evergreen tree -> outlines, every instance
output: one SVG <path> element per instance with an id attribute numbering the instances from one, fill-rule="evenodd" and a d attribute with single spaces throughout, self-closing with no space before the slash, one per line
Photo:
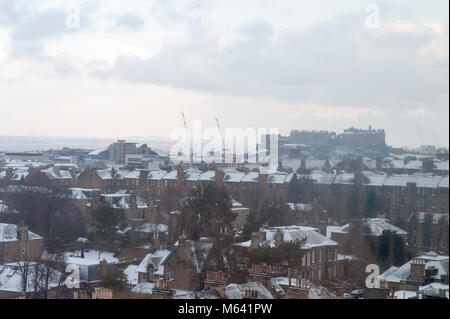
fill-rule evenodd
<path id="1" fill-rule="evenodd" d="M 194 230 L 201 236 L 211 237 L 217 235 L 220 231 L 221 228 L 226 228 L 231 229 L 231 223 L 234 219 L 231 210 L 231 199 L 229 195 L 223 187 L 221 187 L 214 183 L 208 183 L 204 189 L 197 189 L 192 192 L 188 202 L 193 214 Z"/>
<path id="2" fill-rule="evenodd" d="M 379 241 L 378 254 L 378 259 L 381 264 L 383 268 L 387 268 L 389 265 L 390 253 L 391 247 L 390 242 L 391 244 L 391 237 L 392 235 L 390 231 L 385 230 L 380 237 Z"/>
<path id="3" fill-rule="evenodd" d="M 294 174 L 289 184 L 288 191 L 288 202 L 293 203 L 300 203 L 301 191 L 301 184 L 297 176 L 297 174 Z"/>

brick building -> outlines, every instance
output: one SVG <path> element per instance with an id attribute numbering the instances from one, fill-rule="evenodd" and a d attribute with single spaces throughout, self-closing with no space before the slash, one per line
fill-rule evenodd
<path id="1" fill-rule="evenodd" d="M 342 271 L 338 257 L 338 243 L 320 234 L 316 228 L 301 226 L 288 226 L 284 227 L 261 228 L 258 232 L 253 233 L 250 241 L 238 244 L 239 246 L 251 249 L 255 249 L 262 246 L 278 247 L 282 242 L 293 242 L 297 240 L 307 239 L 301 249 L 301 260 L 299 260 L 299 266 L 293 267 L 281 259 L 277 264 L 270 265 L 266 264 L 254 264 L 250 265 L 249 274 L 252 280 L 260 281 L 266 284 L 270 283 L 271 278 L 280 277 L 290 277 L 303 279 L 318 283 L 328 280 L 335 281 L 342 276 Z"/>
<path id="2" fill-rule="evenodd" d="M 20 226 L 9 224 L 0 224 L 0 264 L 5 264 L 23 261 L 36 261 L 41 257 L 44 247 L 44 238 L 28 230 L 28 226 Z"/>

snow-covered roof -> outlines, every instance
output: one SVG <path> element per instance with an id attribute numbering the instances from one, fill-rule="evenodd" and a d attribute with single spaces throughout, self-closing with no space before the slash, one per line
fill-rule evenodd
<path id="1" fill-rule="evenodd" d="M 88 155 L 93 156 L 101 155 L 99 154 L 108 150 L 107 149 L 103 148 L 99 149 L 97 149 L 90 152 Z"/>
<path id="2" fill-rule="evenodd" d="M 282 158 L 282 166 L 286 168 L 290 168 L 295 172 L 300 168 L 301 164 L 301 159 L 284 158 L 283 160 Z"/>
<path id="3" fill-rule="evenodd" d="M 170 256 L 171 252 L 170 250 L 158 250 L 153 253 L 149 254 L 147 254 L 136 269 L 136 272 L 145 273 L 146 273 L 149 266 L 151 265 L 154 269 L 154 274 L 161 275 L 165 274 L 164 273 L 164 264 L 169 256 Z"/>
<path id="4" fill-rule="evenodd" d="M 0 214 L 4 213 L 8 213 L 19 214 L 19 212 L 18 211 L 14 209 L 10 209 L 9 206 L 7 206 L 1 199 L 0 201 Z"/>
<path id="5" fill-rule="evenodd" d="M 434 163 L 434 167 L 436 170 L 449 171 L 449 160 L 443 161 L 436 160 Z"/>
<path id="6" fill-rule="evenodd" d="M 112 174 L 110 170 L 96 170 L 96 174 L 103 180 L 109 180 L 113 179 L 113 178 Z"/>
<path id="7" fill-rule="evenodd" d="M 305 162 L 306 168 L 309 169 L 321 169 L 325 166 L 326 160 L 312 159 L 306 159 Z"/>
<path id="8" fill-rule="evenodd" d="M 242 178 L 246 175 L 244 172 L 242 172 L 232 169 L 225 169 L 224 172 L 224 178 L 223 180 L 224 182 L 237 183 L 241 182 Z"/>
<path id="9" fill-rule="evenodd" d="M 370 231 L 370 233 L 365 235 L 376 236 L 381 236 L 384 230 L 395 232 L 398 235 L 405 235 L 408 233 L 407 232 L 394 225 L 391 224 L 388 219 L 376 218 L 371 218 L 373 219 L 368 219 L 364 220 L 364 225 L 366 229 Z"/>
<path id="10" fill-rule="evenodd" d="M 44 264 L 30 263 L 29 262 L 27 266 L 23 261 L 19 263 L 3 264 L 2 266 L 0 263 L 0 291 L 3 291 L 16 293 L 20 293 L 24 292 L 23 281 L 25 269 L 27 269 L 27 279 L 26 292 L 35 292 L 35 284 L 36 268 L 37 266 L 40 272 L 46 273 L 48 268 Z M 62 273 L 56 270 L 52 269 L 49 273 L 49 280 L 48 286 L 50 289 L 58 286 L 60 282 L 62 277 Z"/>
<path id="11" fill-rule="evenodd" d="M 110 252 L 100 252 L 96 250 L 83 250 L 84 258 L 81 257 L 81 251 L 69 252 L 64 252 L 64 259 L 65 263 L 69 264 L 82 265 L 90 266 L 91 265 L 98 265 L 101 261 L 105 260 L 109 263 L 113 264 L 119 262 L 118 258 L 114 257 L 114 253 Z"/>
<path id="12" fill-rule="evenodd" d="M 140 171 L 136 170 L 132 170 L 134 171 L 130 171 L 126 174 L 124 176 L 125 179 L 139 179 L 140 177 Z"/>
<path id="13" fill-rule="evenodd" d="M 244 207 L 242 206 L 244 205 L 239 202 L 233 199 L 232 200 L 232 207 L 235 208 L 239 208 Z"/>
<path id="14" fill-rule="evenodd" d="M 410 299 L 415 298 L 417 297 L 417 293 L 416 291 L 398 290 L 399 291 L 395 291 L 394 294 L 395 299 Z"/>
<path id="15" fill-rule="evenodd" d="M 29 174 L 29 172 L 28 170 L 20 169 L 16 169 L 15 171 L 14 169 L 11 180 L 18 181 L 19 181 L 26 178 Z"/>
<path id="16" fill-rule="evenodd" d="M 128 170 L 117 170 L 114 175 L 114 178 L 117 179 L 123 179 L 131 172 Z"/>
<path id="17" fill-rule="evenodd" d="M 19 226 L 12 224 L 8 224 L 0 223 L 0 242 L 5 242 L 16 241 L 18 240 L 17 235 L 17 227 Z M 30 231 L 28 231 L 28 237 L 30 240 L 41 239 L 42 239 L 42 237 Z"/>
<path id="18" fill-rule="evenodd" d="M 336 174 L 332 173 L 328 173 L 324 171 L 318 170 L 313 170 L 309 176 L 308 177 L 315 181 L 318 184 L 325 184 L 329 185 L 333 183 L 336 177 Z"/>
<path id="19" fill-rule="evenodd" d="M 133 287 L 131 291 L 134 293 L 143 294 L 152 294 L 155 284 L 152 282 L 143 282 L 138 284 L 134 287 Z"/>
<path id="20" fill-rule="evenodd" d="M 146 233 L 165 232 L 169 231 L 168 230 L 168 226 L 164 224 L 145 223 L 136 228 L 135 232 Z"/>
<path id="21" fill-rule="evenodd" d="M 364 235 L 373 236 L 381 236 L 384 230 L 394 232 L 398 235 L 406 235 L 407 232 L 394 225 L 391 224 L 388 219 L 376 218 L 369 219 L 363 219 L 363 223 L 365 230 L 370 232 Z M 327 226 L 327 237 L 331 237 L 331 233 L 348 233 L 350 224 L 347 224 L 343 226 Z"/>
<path id="22" fill-rule="evenodd" d="M 176 249 L 183 249 L 185 254 L 189 259 L 191 263 L 199 274 L 202 270 L 208 257 L 209 253 L 213 246 L 211 239 L 207 238 L 200 238 L 198 241 L 188 240 L 187 239 L 183 245 L 179 244 Z"/>
<path id="23" fill-rule="evenodd" d="M 306 242 L 302 248 L 305 249 L 309 249 L 314 247 L 325 246 L 335 246 L 338 244 L 336 242 L 319 233 L 317 228 L 310 227 L 304 226 L 285 226 L 281 227 L 273 227 L 265 229 L 266 235 L 266 240 L 260 245 L 265 246 L 275 247 L 276 245 L 275 239 L 277 232 L 283 232 L 283 242 L 294 242 L 306 238 Z"/>
<path id="24" fill-rule="evenodd" d="M 449 257 L 430 252 L 415 258 L 422 260 L 425 264 L 425 270 L 433 267 L 438 270 L 436 275 L 432 277 L 440 281 L 442 275 L 448 275 L 448 267 Z M 411 273 L 411 265 L 413 261 L 411 260 L 399 267 L 392 266 L 386 271 L 379 276 L 380 280 L 388 282 L 400 282 L 408 280 Z"/>
<path id="25" fill-rule="evenodd" d="M 422 168 L 422 161 L 418 160 L 409 160 L 404 166 L 405 169 L 414 170 L 421 170 Z"/>
<path id="26" fill-rule="evenodd" d="M 126 269 L 124 270 L 124 274 L 126 275 L 128 283 L 131 285 L 137 285 L 138 283 L 138 273 L 136 270 L 138 267 L 138 265 L 128 265 Z"/>
<path id="27" fill-rule="evenodd" d="M 441 181 L 442 177 L 431 174 L 423 173 L 417 173 L 410 175 L 392 175 L 388 177 L 383 186 L 402 187 L 406 187 L 408 183 L 416 183 L 416 186 L 422 188 L 437 188 Z"/>
<path id="28" fill-rule="evenodd" d="M 308 212 L 312 210 L 312 204 L 298 203 L 289 203 L 287 204 L 292 211 L 295 211 Z"/>
<path id="29" fill-rule="evenodd" d="M 244 176 L 241 181 L 244 182 L 258 182 L 259 180 L 259 173 L 257 172 L 250 172 Z"/>
<path id="30" fill-rule="evenodd" d="M 244 284 L 231 284 L 226 287 L 225 293 L 228 299 L 243 299 L 246 295 L 246 291 L 250 290 L 258 293 L 257 294 L 256 299 L 273 299 L 272 294 L 266 289 L 262 283 L 258 282 L 251 282 Z"/>
<path id="31" fill-rule="evenodd" d="M 388 177 L 389 176 L 383 173 L 376 174 L 372 172 L 365 171 L 363 172 L 365 179 L 364 178 L 364 183 L 365 185 L 374 186 L 383 186 Z"/>
<path id="32" fill-rule="evenodd" d="M 449 188 L 449 176 L 445 176 L 444 178 L 443 176 L 439 184 L 439 187 L 444 188 Z"/>
<path id="33" fill-rule="evenodd" d="M 383 159 L 382 168 L 390 168 L 399 169 L 403 169 L 405 165 L 404 160 L 403 160 L 388 158 Z"/>
<path id="34" fill-rule="evenodd" d="M 69 188 L 69 191 L 71 191 L 71 198 L 74 199 L 80 199 L 78 200 L 84 199 L 86 199 L 90 198 L 85 194 L 87 194 L 95 192 L 100 192 L 100 190 L 98 189 L 94 189 L 76 188 Z"/>
<path id="35" fill-rule="evenodd" d="M 187 181 L 198 181 L 201 175 L 203 174 L 202 171 L 195 169 L 187 169 L 184 175 L 184 180 Z"/>
<path id="36" fill-rule="evenodd" d="M 367 158 L 363 158 L 362 161 L 363 163 L 367 168 L 375 170 L 376 168 L 376 161 L 375 159 Z"/>
<path id="37" fill-rule="evenodd" d="M 162 177 L 163 180 L 177 180 L 177 176 L 178 174 L 177 170 L 173 170 L 169 172 Z"/>
<path id="38" fill-rule="evenodd" d="M 148 178 L 150 180 L 160 180 L 164 177 L 163 176 L 167 174 L 167 171 L 161 170 L 154 170 L 149 173 Z"/>
<path id="39" fill-rule="evenodd" d="M 106 204 L 113 208 L 120 209 L 130 209 L 131 207 L 131 194 L 116 193 L 114 194 L 102 194 L 101 196 L 104 200 Z M 142 197 L 138 196 L 136 196 L 136 205 L 138 209 L 144 209 L 148 208 L 148 205 Z"/>
<path id="40" fill-rule="evenodd" d="M 211 170 L 209 170 L 199 175 L 199 181 L 211 181 L 215 180 L 215 171 Z"/>
<path id="41" fill-rule="evenodd" d="M 419 293 L 423 295 L 430 296 L 442 296 L 441 293 L 442 292 L 448 300 L 449 296 L 449 285 L 442 284 L 442 283 L 435 282 L 424 286 L 419 287 Z"/>
<path id="42" fill-rule="evenodd" d="M 430 222 L 434 224 L 438 224 L 442 222 L 446 222 L 448 225 L 449 221 L 449 215 L 444 213 L 436 213 L 416 212 L 412 212 L 410 216 L 410 220 L 414 218 L 415 218 L 418 223 L 425 223 L 428 217 L 430 221 Z"/>
<path id="43" fill-rule="evenodd" d="M 346 172 L 336 175 L 336 177 L 333 183 L 336 184 L 345 184 L 349 185 L 350 184 L 354 184 L 354 179 L 355 175 L 352 173 L 347 173 Z"/>
<path id="44" fill-rule="evenodd" d="M 345 233 L 347 232 L 346 230 L 344 231 L 340 229 L 344 226 L 327 226 L 326 229 L 326 236 L 331 239 L 331 233 Z M 349 226 L 347 225 L 346 225 L 347 227 Z"/>
<path id="45" fill-rule="evenodd" d="M 72 179 L 72 176 L 69 171 L 65 170 L 56 170 L 52 167 L 49 168 L 41 171 L 50 179 Z"/>
<path id="46" fill-rule="evenodd" d="M 275 172 L 271 174 L 270 174 L 268 178 L 268 182 L 270 183 L 277 184 L 284 184 L 289 174 L 284 172 Z"/>

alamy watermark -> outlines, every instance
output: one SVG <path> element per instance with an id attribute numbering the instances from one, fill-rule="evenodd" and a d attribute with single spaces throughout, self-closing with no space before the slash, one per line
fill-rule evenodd
<path id="1" fill-rule="evenodd" d="M 74 2 L 68 4 L 67 9 L 67 16 L 65 22 L 66 27 L 70 29 L 79 29 L 80 27 L 80 7 L 78 3 Z"/>
<path id="2" fill-rule="evenodd" d="M 68 266 L 67 264 L 66 270 L 65 270 L 68 275 L 65 280 L 65 284 L 68 289 L 76 289 L 80 288 L 80 267 L 77 265 L 73 264 L 69 264 Z"/>
<path id="3" fill-rule="evenodd" d="M 366 272 L 366 273 L 370 274 L 366 277 L 365 285 L 366 283 L 366 287 L 370 289 L 375 288 L 380 288 L 380 281 L 379 277 L 380 273 L 380 269 L 378 265 L 374 264 L 367 265 Z"/>
<path id="4" fill-rule="evenodd" d="M 274 128 L 225 128 L 223 131 L 218 128 L 208 127 L 203 129 L 201 121 L 197 120 L 193 122 L 191 133 L 185 128 L 177 128 L 172 131 L 170 137 L 175 143 L 171 149 L 170 154 L 171 161 L 175 163 L 217 163 L 232 164 L 257 163 L 271 167 L 278 167 L 278 129 Z"/>
<path id="5" fill-rule="evenodd" d="M 371 3 L 366 6 L 365 10 L 368 14 L 365 21 L 366 27 L 370 29 L 375 29 L 380 27 L 380 9 L 378 5 L 376 4 Z"/>

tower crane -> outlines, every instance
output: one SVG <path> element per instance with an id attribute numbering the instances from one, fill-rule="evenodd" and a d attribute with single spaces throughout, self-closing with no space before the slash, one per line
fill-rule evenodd
<path id="1" fill-rule="evenodd" d="M 425 145 L 425 143 L 422 132 L 420 124 L 419 123 L 418 128 L 419 134 L 421 138 L 422 144 L 423 145 Z"/>
<path id="2" fill-rule="evenodd" d="M 190 168 L 192 168 L 193 162 L 193 151 L 191 141 L 189 138 L 190 152 Z M 186 135 L 188 132 L 188 128 L 186 118 L 184 112 L 181 112 L 183 122 L 185 130 L 186 130 Z"/>

